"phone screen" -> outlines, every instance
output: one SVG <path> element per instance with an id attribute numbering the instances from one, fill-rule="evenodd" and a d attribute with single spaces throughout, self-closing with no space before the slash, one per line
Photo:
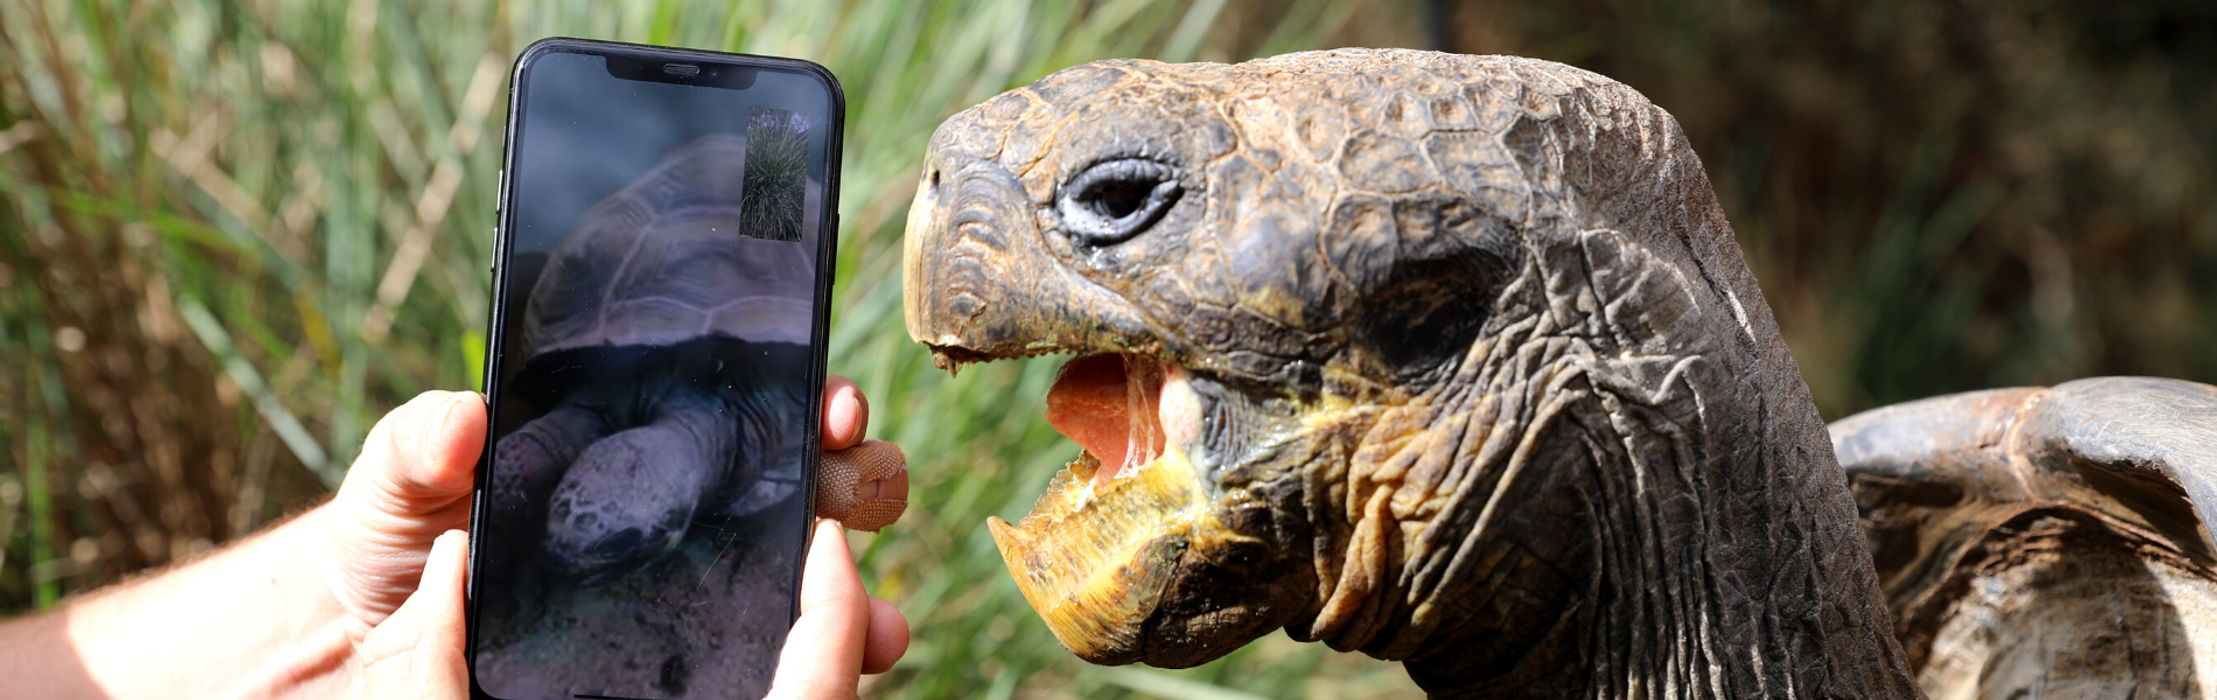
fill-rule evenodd
<path id="1" fill-rule="evenodd" d="M 807 533 L 822 377 L 826 197 L 840 109 L 834 82 L 809 71 L 727 55 L 680 55 L 579 41 L 527 50 L 514 86 L 504 219 L 488 386 L 493 407 L 488 459 L 481 467 L 472 591 L 471 668 L 479 693 L 499 698 L 752 698 L 764 695 L 793 615 Z"/>

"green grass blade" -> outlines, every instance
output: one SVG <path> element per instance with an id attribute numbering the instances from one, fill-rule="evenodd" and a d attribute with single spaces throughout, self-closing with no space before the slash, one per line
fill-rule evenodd
<path id="1" fill-rule="evenodd" d="M 186 323 L 211 354 L 221 359 L 226 375 L 252 400 L 256 410 L 297 459 L 329 487 L 335 489 L 343 478 L 343 469 L 335 466 L 322 446 L 318 444 L 299 420 L 268 388 L 260 373 L 235 351 L 229 335 L 218 320 L 197 300 L 186 297 L 178 300 L 178 309 Z"/>

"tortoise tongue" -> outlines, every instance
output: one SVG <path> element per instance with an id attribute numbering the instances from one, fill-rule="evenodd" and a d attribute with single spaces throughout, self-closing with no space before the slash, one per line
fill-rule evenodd
<path id="1" fill-rule="evenodd" d="M 1158 410 L 1166 376 L 1165 366 L 1153 359 L 1134 355 L 1106 354 L 1078 358 L 1062 366 L 1047 398 L 1046 418 L 1053 428 L 1080 445 L 1102 467 L 1092 474 L 1096 488 L 1116 479 L 1132 477 L 1165 452 L 1165 433 Z"/>

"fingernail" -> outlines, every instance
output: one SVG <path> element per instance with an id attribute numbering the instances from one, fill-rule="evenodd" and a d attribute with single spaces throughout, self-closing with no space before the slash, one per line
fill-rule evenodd
<path id="1" fill-rule="evenodd" d="M 858 421 L 853 420 L 858 414 L 860 408 L 859 399 L 856 395 L 856 389 L 850 388 L 842 388 L 834 398 L 834 402 L 838 411 L 850 419 L 845 423 L 849 429 L 849 434 L 841 436 L 845 441 L 850 443 L 858 441 L 861 436 L 854 433 L 854 428 L 858 426 Z"/>
<path id="2" fill-rule="evenodd" d="M 438 416 L 436 422 L 431 425 L 432 429 L 423 433 L 421 445 L 423 463 L 428 464 L 438 459 L 438 447 L 442 445 L 456 412 L 461 406 L 462 396 L 450 395 Z"/>

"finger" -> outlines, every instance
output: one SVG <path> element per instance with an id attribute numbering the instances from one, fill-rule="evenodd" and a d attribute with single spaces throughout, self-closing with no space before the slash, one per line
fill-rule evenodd
<path id="1" fill-rule="evenodd" d="M 837 375 L 829 375 L 826 380 L 824 398 L 822 446 L 826 452 L 846 449 L 862 441 L 866 431 L 868 416 L 867 400 L 851 379 Z"/>
<path id="2" fill-rule="evenodd" d="M 423 572 L 422 585 L 398 610 L 367 634 L 355 658 L 354 688 L 356 698 L 467 698 L 468 688 L 465 662 L 464 607 L 467 537 L 458 529 L 437 537 Z"/>
<path id="3" fill-rule="evenodd" d="M 906 651 L 910 641 L 910 629 L 904 617 L 890 602 L 872 597 L 868 601 L 870 608 L 869 626 L 861 670 L 866 674 L 878 674 L 890 670 Z"/>
<path id="4" fill-rule="evenodd" d="M 482 450 L 486 419 L 482 397 L 470 392 L 427 392 L 388 414 L 372 431 L 331 506 L 334 546 L 329 552 L 335 597 L 355 616 L 357 638 L 384 619 L 414 592 L 433 539 L 446 530 L 466 527 L 475 465 Z"/>
<path id="5" fill-rule="evenodd" d="M 348 476 L 347 488 L 368 488 L 397 508 L 417 511 L 469 496 L 485 433 L 485 405 L 481 396 L 473 392 L 429 391 L 387 414 L 373 429 Z"/>
<path id="6" fill-rule="evenodd" d="M 770 697 L 790 699 L 855 698 L 871 624 L 871 606 L 846 547 L 844 531 L 833 520 L 818 520 L 803 574 L 800 601 L 802 611 L 789 633 L 776 670 Z"/>
<path id="7" fill-rule="evenodd" d="M 909 487 L 904 455 L 895 444 L 877 440 L 867 440 L 849 449 L 825 453 L 819 467 L 816 506 L 818 516 L 840 520 L 847 528 L 874 532 L 895 522 L 905 510 Z"/>

